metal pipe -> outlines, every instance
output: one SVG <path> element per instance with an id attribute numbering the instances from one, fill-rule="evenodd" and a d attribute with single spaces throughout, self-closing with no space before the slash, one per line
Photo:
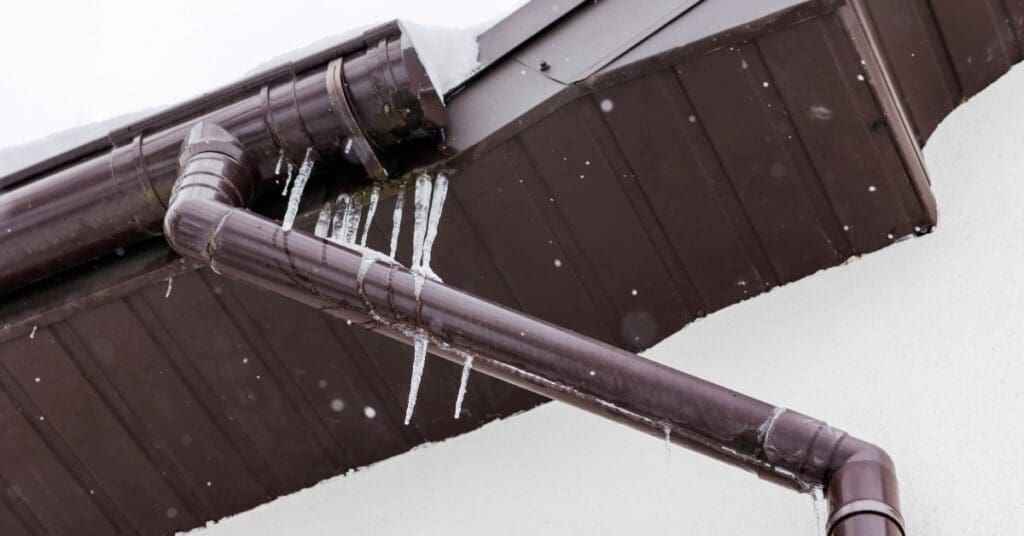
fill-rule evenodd
<path id="1" fill-rule="evenodd" d="M 830 534 L 841 536 L 903 535 L 895 470 L 886 452 L 810 417 L 770 405 L 598 341 L 519 313 L 430 280 L 416 294 L 414 273 L 371 256 L 364 265 L 365 252 L 295 231 L 284 232 L 277 223 L 242 209 L 259 181 L 245 150 L 227 131 L 209 123 L 196 126 L 182 147 L 181 170 L 164 224 L 165 237 L 179 254 L 207 263 L 217 272 L 285 296 L 403 342 L 426 336 L 433 354 L 461 363 L 471 357 L 476 370 L 662 438 L 669 433 L 673 442 L 758 474 L 761 478 L 801 491 L 825 487 L 831 504 Z"/>
<path id="2" fill-rule="evenodd" d="M 200 99 L 166 115 L 163 123 L 146 122 L 138 129 L 128 129 L 128 140 L 114 141 L 108 149 L 54 171 L 47 171 L 0 196 L 0 292 L 21 286 L 160 233 L 162 220 L 178 171 L 177 159 L 184 136 L 199 119 L 217 123 L 233 134 L 245 147 L 262 179 L 275 178 L 274 169 L 280 158 L 297 163 L 310 147 L 321 157 L 345 152 L 351 143 L 371 177 L 383 179 L 387 173 L 377 154 L 380 149 L 411 139 L 430 136 L 446 120 L 443 107 L 411 42 L 395 25 L 388 33 L 376 34 L 375 40 L 358 49 L 313 65 L 296 74 L 290 71 L 254 86 L 242 86 L 232 95 L 217 95 L 212 104 Z"/>

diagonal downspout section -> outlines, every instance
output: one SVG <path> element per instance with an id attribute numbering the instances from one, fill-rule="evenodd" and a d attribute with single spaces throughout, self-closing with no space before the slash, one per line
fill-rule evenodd
<path id="1" fill-rule="evenodd" d="M 242 145 L 220 126 L 206 121 L 195 126 L 186 138 L 180 154 L 181 169 L 163 226 L 166 238 L 178 253 L 209 264 L 214 271 L 274 292 L 403 342 L 426 337 L 434 354 L 461 364 L 472 357 L 475 370 L 662 438 L 668 433 L 675 443 L 758 474 L 761 478 L 803 492 L 823 487 L 830 502 L 829 534 L 836 536 L 899 536 L 904 534 L 894 464 L 885 451 L 807 416 L 770 405 L 598 341 L 530 317 L 438 283 L 427 280 L 418 298 L 411 271 L 364 256 L 362 252 L 296 231 L 283 231 L 277 223 L 245 210 L 259 180 Z"/>

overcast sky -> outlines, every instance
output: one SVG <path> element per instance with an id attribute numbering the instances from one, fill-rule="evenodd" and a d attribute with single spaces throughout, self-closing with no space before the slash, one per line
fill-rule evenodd
<path id="1" fill-rule="evenodd" d="M 0 147 L 21 144 L 67 128 L 139 110 L 176 102 L 235 80 L 259 64 L 285 52 L 353 28 L 399 18 L 430 25 L 462 27 L 487 21 L 521 4 L 521 0 L 191 0 L 160 1 L 134 0 L 38 0 L 30 2 L 8 2 L 0 19 Z"/>

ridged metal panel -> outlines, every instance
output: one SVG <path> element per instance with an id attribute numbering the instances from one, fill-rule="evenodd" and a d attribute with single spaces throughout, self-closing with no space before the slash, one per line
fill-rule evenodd
<path id="1" fill-rule="evenodd" d="M 1018 0 L 865 0 L 866 5 L 876 28 L 885 54 L 921 141 L 926 141 L 938 124 L 956 105 L 985 88 L 1024 57 L 1024 3 Z"/>
<path id="2" fill-rule="evenodd" d="M 575 136 L 567 138 L 566 124 L 585 124 L 577 103 L 539 122 L 506 146 L 516 171 L 521 175 L 548 224 L 555 232 L 560 243 L 566 246 L 567 261 L 579 272 L 603 318 L 603 322 L 617 345 L 629 348 L 644 348 L 672 333 L 672 327 L 695 317 L 680 296 L 653 246 L 649 233 L 636 213 L 620 184 L 621 179 L 611 167 L 601 148 L 590 133 L 601 129 L 580 128 Z M 637 324 L 636 329 L 626 329 L 626 321 Z"/>
<path id="3" fill-rule="evenodd" d="M 109 519 L 99 505 L 103 497 L 99 497 L 79 480 L 68 464 L 47 441 L 51 436 L 39 429 L 39 415 L 26 414 L 29 408 L 19 403 L 8 392 L 12 386 L 0 383 L 0 430 L 3 434 L 0 449 L 3 462 L 1 473 L 5 490 L 0 499 L 7 507 L 18 514 L 27 534 L 74 534 L 76 530 L 86 529 L 101 534 L 114 533 L 118 525 Z M 0 370 L 0 378 L 10 377 L 5 368 Z"/>
<path id="4" fill-rule="evenodd" d="M 99 314 L 81 315 L 54 327 L 53 332 L 77 359 L 83 373 L 136 442 L 145 450 L 155 464 L 198 511 L 196 516 L 209 513 L 202 504 L 210 504 L 212 512 L 243 507 L 249 503 L 240 501 L 241 497 L 269 495 L 247 469 L 229 440 L 206 415 L 204 407 L 196 402 L 187 385 L 178 374 L 168 373 L 174 366 L 159 358 L 163 352 L 138 320 L 128 302 L 116 301 L 102 307 Z M 184 467 L 192 468 L 194 473 L 184 474 Z"/>
<path id="5" fill-rule="evenodd" d="M 790 281 L 832 264 L 840 257 L 836 244 L 842 239 L 835 232 L 834 218 L 821 203 L 820 185 L 811 182 L 816 178 L 801 170 L 806 168 L 806 156 L 796 137 L 770 75 L 753 45 L 743 44 L 732 49 L 709 55 L 676 69 L 694 105 L 697 120 L 702 124 L 747 216 L 752 223 L 780 282 Z"/>
<path id="6" fill-rule="evenodd" d="M 429 358 L 412 426 L 403 425 L 412 354 L 407 347 L 363 332 L 305 307 L 203 270 L 176 276 L 169 298 L 164 281 L 0 344 L 0 485 L 0 528 L 4 534 L 168 534 L 234 513 L 315 483 L 324 478 L 398 454 L 422 442 L 452 437 L 496 417 L 537 405 L 539 398 L 477 374 L 472 377 L 461 420 L 452 418 L 460 368 L 444 360 Z M 367 418 L 365 407 L 377 412 Z"/>
<path id="7" fill-rule="evenodd" d="M 67 348 L 54 330 L 39 330 L 35 339 L 19 339 L 5 346 L 0 384 L 60 461 L 94 499 L 99 510 L 121 532 L 166 533 L 183 524 L 193 524 L 199 521 L 198 514 L 169 480 L 160 474 L 158 465 L 146 453 L 104 399 L 103 394 L 77 366 L 76 361 L 82 357 L 77 349 Z M 48 513 L 39 512 L 41 518 Z"/>
<path id="8" fill-rule="evenodd" d="M 876 250 L 892 243 L 893 239 L 918 232 L 929 224 L 925 217 L 921 201 L 916 198 L 911 180 L 894 148 L 893 129 L 900 128 L 893 118 L 887 118 L 876 102 L 869 79 L 871 75 L 864 67 L 837 19 L 831 17 L 820 21 L 808 22 L 758 40 L 758 47 L 788 112 L 796 138 L 800 140 L 809 163 L 802 172 L 816 176 L 824 201 L 817 202 L 821 213 L 831 212 L 832 235 L 841 234 L 835 242 L 844 254 L 856 254 Z"/>
<path id="9" fill-rule="evenodd" d="M 472 198 L 472 210 L 487 215 L 489 231 L 515 255 L 500 251 L 492 257 L 503 274 L 559 273 L 535 261 L 548 244 L 559 249 L 545 255 L 560 259 L 587 291 L 570 295 L 571 283 L 531 283 L 562 303 L 594 313 L 612 342 L 626 347 L 650 345 L 699 316 L 858 255 L 885 247 L 901 237 L 929 229 L 932 222 L 896 146 L 896 138 L 907 136 L 896 117 L 888 117 L 878 101 L 885 98 L 835 15 L 826 16 L 612 83 L 559 108 L 460 170 L 453 185 L 456 195 Z"/>
<path id="10" fill-rule="evenodd" d="M 694 289 L 691 308 L 703 313 L 749 297 L 752 289 L 766 289 L 775 281 L 774 271 L 715 154 L 673 69 L 651 75 L 600 91 L 594 97 L 597 108 L 605 101 L 614 103 L 612 113 L 600 113 L 607 124 L 607 133 L 616 140 L 629 171 L 624 183 L 635 184 L 641 206 L 637 213 L 644 213 L 644 205 L 657 222 L 648 229 L 659 230 L 659 241 L 665 242 L 675 258 L 672 270 L 690 282 Z"/>
<path id="11" fill-rule="evenodd" d="M 964 98 L 970 97 L 986 87 L 1009 69 L 1020 57 L 1020 51 L 1013 32 L 1008 15 L 1002 0 L 974 0 L 968 3 L 961 0 L 931 0 L 931 5 L 941 34 L 944 38 L 951 62 L 958 77 Z"/>
<path id="12" fill-rule="evenodd" d="M 574 245 L 560 240 L 543 216 L 543 208 L 551 204 L 550 198 L 533 196 L 527 182 L 536 178 L 522 175 L 513 165 L 504 147 L 500 147 L 459 172 L 472 180 L 453 179 L 450 194 L 465 212 L 470 225 L 478 231 L 482 244 L 524 311 L 531 311 L 552 322 L 603 340 L 610 340 L 610 334 L 598 313 L 598 308 L 581 279 L 577 265 L 570 257 L 568 249 Z"/>

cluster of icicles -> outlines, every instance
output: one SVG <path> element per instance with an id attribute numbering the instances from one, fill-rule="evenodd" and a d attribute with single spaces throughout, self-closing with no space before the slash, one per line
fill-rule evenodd
<path id="1" fill-rule="evenodd" d="M 341 193 L 335 200 L 324 202 L 313 232 L 316 236 L 359 252 L 362 258 L 356 281 L 357 288 L 361 289 L 363 281 L 371 266 L 377 262 L 399 265 L 395 258 L 397 251 L 405 202 L 405 192 L 398 193 L 392 218 L 392 228 L 389 253 L 384 254 L 366 246 L 371 224 L 376 214 L 381 195 L 381 187 L 373 186 L 368 193 Z M 415 187 L 413 252 L 410 270 L 413 274 L 415 297 L 418 302 L 426 279 L 441 281 L 431 267 L 431 255 L 448 189 L 448 178 L 443 174 L 438 174 L 435 180 L 424 174 L 417 178 Z M 303 161 L 295 174 L 293 164 L 284 162 L 283 154 L 274 172 L 280 174 L 283 164 L 287 166 L 287 177 L 282 195 L 288 196 L 287 210 L 282 223 L 282 230 L 291 231 L 298 213 L 302 196 L 314 166 L 315 153 L 308 148 Z M 404 422 L 409 425 L 415 407 L 426 359 L 429 337 L 425 331 L 418 330 L 407 333 L 414 341 L 414 355 L 409 393 Z M 466 355 L 455 405 L 454 418 L 459 419 L 473 359 Z M 379 320 L 378 315 L 371 308 L 370 315 Z"/>

